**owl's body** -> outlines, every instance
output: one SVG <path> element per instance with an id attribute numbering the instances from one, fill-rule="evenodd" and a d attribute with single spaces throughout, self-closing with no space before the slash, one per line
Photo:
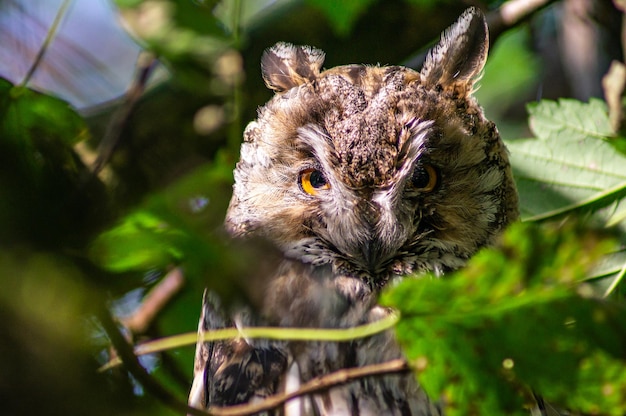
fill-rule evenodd
<path id="1" fill-rule="evenodd" d="M 235 320 L 237 324 L 262 324 L 289 327 L 346 328 L 379 320 L 391 312 L 376 304 L 378 293 L 388 282 L 411 274 L 432 271 L 439 275 L 462 266 L 478 249 L 493 242 L 504 226 L 517 217 L 517 197 L 506 152 L 495 125 L 486 119 L 471 93 L 487 57 L 488 35 L 483 14 L 472 8 L 465 12 L 430 53 L 421 72 L 402 67 L 347 65 L 320 72 L 324 56 L 320 50 L 280 43 L 267 51 L 262 59 L 263 77 L 276 94 L 260 111 L 258 119 L 247 126 L 235 175 L 234 193 L 226 219 L 226 227 L 235 238 L 261 237 L 278 246 L 286 258 L 270 282 L 258 322 Z M 231 405 L 251 401 L 279 392 L 297 390 L 302 383 L 337 370 L 383 362 L 403 356 L 390 331 L 348 343 L 306 342 L 233 341 L 218 343 L 199 343 L 190 404 L 200 407 Z M 290 414 L 365 414 L 439 415 L 410 373 L 365 378 L 290 401 L 281 411 Z M 219 316 L 214 303 L 205 300 L 200 332 L 230 324 Z"/>

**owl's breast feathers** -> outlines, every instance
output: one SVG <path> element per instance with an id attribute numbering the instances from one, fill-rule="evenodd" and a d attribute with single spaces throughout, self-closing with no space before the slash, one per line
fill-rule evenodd
<path id="1" fill-rule="evenodd" d="M 282 348 L 264 343 L 254 346 L 244 339 L 240 339 L 197 343 L 194 370 L 194 378 L 189 397 L 189 404 L 198 408 L 207 408 L 211 406 L 226 406 L 239 404 L 266 397 L 276 392 L 281 375 L 285 372 L 287 364 L 287 352 Z M 234 325 L 233 321 L 225 319 L 220 308 L 219 299 L 212 293 L 205 291 L 203 298 L 202 311 L 198 329 L 199 339 L 208 332 Z"/>
<path id="2" fill-rule="evenodd" d="M 292 392 L 308 381 L 345 368 L 361 367 L 400 358 L 402 355 L 391 330 L 377 335 L 348 342 L 295 342 L 289 343 L 242 339 L 197 343 L 195 374 L 189 403 L 195 407 L 226 406 L 258 401 L 278 392 Z M 330 267 L 317 267 L 294 261 L 285 261 L 268 290 L 268 297 L 263 313 L 269 324 L 286 327 L 345 328 L 377 321 L 387 316 L 391 311 L 376 305 L 376 294 L 359 279 L 333 274 Z M 406 415 L 437 416 L 441 411 L 427 397 L 411 373 L 407 371 L 388 375 L 366 377 L 291 400 L 277 410 L 289 415 Z M 221 315 L 216 298 L 206 293 L 199 328 L 200 335 L 228 324 Z M 239 321 L 238 325 L 248 325 L 247 321 Z"/>

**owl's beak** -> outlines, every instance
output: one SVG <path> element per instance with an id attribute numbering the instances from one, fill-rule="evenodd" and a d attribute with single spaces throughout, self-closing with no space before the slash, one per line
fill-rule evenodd
<path id="1" fill-rule="evenodd" d="M 369 238 L 362 242 L 361 249 L 362 258 L 364 259 L 364 264 L 369 271 L 374 275 L 379 270 L 381 265 L 387 258 L 390 251 L 384 244 L 377 229 L 376 225 L 370 224 Z"/>
<path id="2" fill-rule="evenodd" d="M 377 255 L 376 253 L 372 251 L 372 241 L 370 240 L 366 240 L 361 247 L 363 258 L 365 261 L 366 265 L 369 270 L 372 270 L 376 264 L 374 260 Z"/>
<path id="3" fill-rule="evenodd" d="M 398 250 L 405 242 L 407 238 L 407 225 L 402 223 L 392 208 L 394 204 L 382 203 L 376 201 L 367 205 L 367 211 L 362 213 L 363 216 L 366 220 L 368 230 L 367 234 L 368 238 L 360 241 L 360 254 L 363 260 L 363 266 L 367 268 L 373 276 L 379 273 L 387 262 L 394 257 Z"/>

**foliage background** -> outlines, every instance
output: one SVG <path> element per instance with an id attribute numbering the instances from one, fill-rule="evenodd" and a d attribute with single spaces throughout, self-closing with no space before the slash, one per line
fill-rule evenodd
<path id="1" fill-rule="evenodd" d="M 166 405 L 168 395 L 147 390 L 124 370 L 96 371 L 108 358 L 109 339 L 102 327 L 109 310 L 123 323 L 165 277 L 181 272 L 185 284 L 144 329 L 125 329 L 134 342 L 196 330 L 202 289 L 209 285 L 227 301 L 256 302 L 265 264 L 275 260 L 271 248 L 259 245 L 240 247 L 225 243 L 220 226 L 228 200 L 243 127 L 271 95 L 261 82 L 259 63 L 262 50 L 278 41 L 315 45 L 327 53 L 325 68 L 347 63 L 407 64 L 418 68 L 425 51 L 471 2 L 435 0 L 266 1 L 119 0 L 116 4 L 139 44 L 152 54 L 140 62 L 138 72 L 155 80 L 119 99 L 87 108 L 56 98 L 52 84 L 44 94 L 29 89 L 29 78 L 0 80 L 0 340 L 0 401 L 6 414 L 146 414 L 181 414 Z M 386 294 L 384 300 L 404 313 L 398 329 L 409 356 L 425 387 L 434 397 L 445 396 L 452 414 L 513 414 L 529 402 L 528 382 L 553 401 L 598 414 L 625 414 L 626 381 L 622 375 L 626 342 L 621 281 L 625 271 L 626 165 L 619 105 L 607 106 L 604 95 L 622 97 L 619 86 L 601 87 L 612 60 L 623 62 L 620 2 L 553 1 L 521 22 L 498 32 L 477 96 L 509 144 L 521 198 L 523 217 L 538 226 L 520 226 L 509 232 L 500 249 L 483 252 L 466 270 L 444 280 L 414 279 Z M 142 357 L 142 363 L 170 394 L 184 402 L 191 378 L 193 346 Z M 64 65 L 61 83 L 73 84 L 81 67 Z M 35 72 L 54 67 L 63 56 L 35 65 Z M 0 3 L 0 11 L 27 4 L 13 0 Z M 497 11 L 502 2 L 481 2 L 484 11 Z M 98 175 L 90 174 L 99 157 L 107 156 Z M 16 45 L 29 32 L 7 32 Z M 104 48 L 110 38 L 91 39 Z M 584 31 L 584 39 L 571 35 Z"/>

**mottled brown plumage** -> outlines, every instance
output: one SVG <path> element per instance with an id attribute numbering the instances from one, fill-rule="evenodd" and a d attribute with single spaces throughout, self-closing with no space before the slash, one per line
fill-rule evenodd
<path id="1" fill-rule="evenodd" d="M 439 44 L 430 52 L 421 73 L 404 67 L 349 65 L 322 71 L 323 51 L 281 43 L 266 51 L 262 59 L 263 79 L 276 93 L 246 129 L 235 174 L 234 194 L 226 218 L 226 229 L 236 238 L 263 237 L 280 248 L 286 258 L 271 280 L 260 316 L 241 315 L 233 320 L 235 325 L 267 324 L 288 327 L 346 328 L 375 321 L 391 313 L 375 303 L 380 290 L 390 281 L 430 270 L 439 275 L 462 266 L 479 248 L 493 242 L 505 225 L 518 217 L 517 196 L 506 151 L 494 124 L 486 119 L 471 93 L 487 57 L 488 33 L 484 17 L 476 8 L 469 8 L 443 36 Z M 403 356 L 391 331 L 347 343 L 311 342 L 278 342 L 243 340 L 199 344 L 190 403 L 200 407 L 237 404 L 255 400 L 280 391 L 293 391 L 309 379 L 341 369 L 381 362 Z M 292 400 L 281 410 L 287 414 L 362 414 L 435 415 L 440 414 L 409 373 L 361 379 L 321 393 Z M 214 303 L 205 301 L 199 332 L 232 324 L 221 318 Z"/>

